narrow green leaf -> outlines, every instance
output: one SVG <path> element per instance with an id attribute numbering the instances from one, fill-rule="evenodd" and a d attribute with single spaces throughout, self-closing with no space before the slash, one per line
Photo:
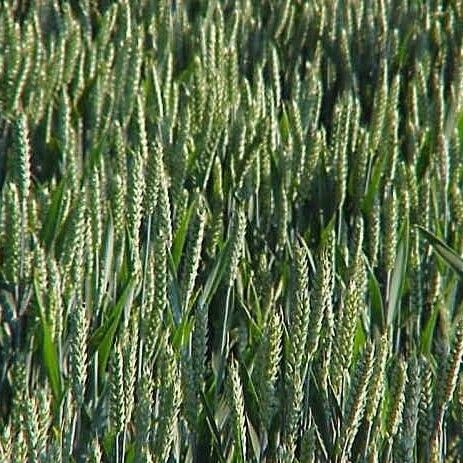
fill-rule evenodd
<path id="1" fill-rule="evenodd" d="M 175 266 L 172 255 L 168 249 L 167 262 L 168 268 L 170 272 L 171 276 L 169 283 L 169 292 L 168 294 L 170 303 L 172 310 L 173 319 L 176 325 L 180 323 L 182 316 L 183 312 L 188 310 L 188 307 L 186 307 L 182 310 L 181 296 L 180 295 L 181 293 L 179 284 L 177 278 Z"/>
<path id="2" fill-rule="evenodd" d="M 429 354 L 431 351 L 433 337 L 439 311 L 440 307 L 439 304 L 435 304 L 431 314 L 424 327 L 421 333 L 420 340 L 421 353 L 425 354 Z"/>
<path id="3" fill-rule="evenodd" d="M 57 235 L 58 229 L 61 223 L 64 210 L 64 200 L 65 182 L 63 179 L 53 192 L 51 200 L 50 206 L 47 212 L 43 227 L 41 231 L 41 240 L 45 245 L 46 251 L 50 250 L 51 246 Z"/>
<path id="4" fill-rule="evenodd" d="M 58 355 L 56 346 L 54 345 L 51 333 L 51 329 L 46 319 L 43 303 L 36 278 L 34 278 L 34 289 L 35 295 L 38 305 L 41 325 L 42 337 L 42 358 L 50 383 L 53 395 L 56 401 L 59 402 L 62 396 L 62 389 L 61 378 Z"/>
<path id="5" fill-rule="evenodd" d="M 365 259 L 367 266 L 369 276 L 368 277 L 368 287 L 370 299 L 370 309 L 371 325 L 379 328 L 380 332 L 382 332 L 384 327 L 384 309 L 383 298 L 381 294 L 381 290 L 377 279 L 367 259 Z"/>
<path id="6" fill-rule="evenodd" d="M 175 272 L 176 270 L 177 272 L 187 235 L 189 223 L 192 217 L 193 211 L 196 206 L 197 202 L 193 201 L 189 207 L 187 212 L 180 225 L 177 231 L 173 240 L 172 247 L 172 258 L 174 265 Z"/>
<path id="7" fill-rule="evenodd" d="M 105 323 L 99 328 L 95 332 L 90 341 L 90 346 L 91 352 L 98 351 L 99 371 L 100 376 L 105 372 L 110 353 L 116 331 L 122 314 L 127 304 L 131 304 L 135 283 L 132 278 L 127 284 L 121 296 L 116 304 L 111 311 Z"/>
<path id="8" fill-rule="evenodd" d="M 380 156 L 382 157 L 377 157 L 374 165 L 372 171 L 371 177 L 368 185 L 367 192 L 363 201 L 362 206 L 362 210 L 366 216 L 368 215 L 371 210 L 373 206 L 374 200 L 379 188 L 384 169 L 385 169 L 387 156 Z"/>
<path id="9" fill-rule="evenodd" d="M 207 280 L 204 286 L 204 290 L 201 296 L 202 303 L 209 304 L 219 285 L 224 275 L 224 271 L 226 267 L 229 255 L 230 243 L 231 242 L 227 241 L 216 261 L 216 263 Z"/>
<path id="10" fill-rule="evenodd" d="M 103 249 L 102 260 L 103 268 L 99 270 L 102 271 L 102 275 L 100 279 L 98 291 L 99 293 L 97 300 L 100 301 L 102 300 L 102 296 L 108 284 L 112 267 L 114 247 L 114 230 L 112 218 L 112 214 L 109 214 L 105 229 L 103 241 Z"/>
<path id="11" fill-rule="evenodd" d="M 206 414 L 207 421 L 210 429 L 219 460 L 221 463 L 225 463 L 226 460 L 223 452 L 221 440 L 220 433 L 215 422 L 214 415 L 209 405 L 206 397 L 203 391 L 200 389 L 200 394 L 201 398 Z"/>

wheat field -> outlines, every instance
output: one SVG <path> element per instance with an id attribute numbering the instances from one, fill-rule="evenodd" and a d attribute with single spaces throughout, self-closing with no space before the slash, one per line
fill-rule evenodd
<path id="1" fill-rule="evenodd" d="M 2 0 L 0 6 L 0 461 L 5 463 L 156 462 L 362 462 L 463 462 L 463 193 L 463 0 L 36 0 Z"/>

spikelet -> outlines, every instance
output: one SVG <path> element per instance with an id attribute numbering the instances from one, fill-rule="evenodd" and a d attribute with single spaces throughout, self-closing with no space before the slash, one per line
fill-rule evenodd
<path id="1" fill-rule="evenodd" d="M 36 96 L 40 93 L 41 79 L 41 75 L 44 65 L 43 61 L 44 57 L 44 49 L 40 33 L 40 27 L 38 23 L 39 19 L 36 12 L 27 28 L 25 40 L 27 44 L 24 51 L 26 52 L 30 62 L 30 67 L 26 81 L 24 81 L 23 106 L 28 114 L 28 115 L 40 118 L 43 112 L 43 108 L 39 104 L 34 106 Z"/>
<path id="2" fill-rule="evenodd" d="M 48 387 L 44 387 L 38 391 L 36 399 L 38 415 L 38 445 L 39 453 L 43 459 L 47 452 L 47 441 L 49 437 L 49 433 L 52 422 L 51 395 Z"/>
<path id="3" fill-rule="evenodd" d="M 357 317 L 360 311 L 361 295 L 356 279 L 351 277 L 348 282 L 346 288 L 343 292 L 342 300 L 339 314 L 337 319 L 334 348 L 334 355 L 331 362 L 331 378 L 334 391 L 340 396 L 345 371 L 349 368 L 352 358 L 353 341 L 357 319 Z M 352 270 L 350 274 L 354 275 Z"/>
<path id="4" fill-rule="evenodd" d="M 237 361 L 233 358 L 232 358 L 229 369 L 229 373 L 227 383 L 227 401 L 230 408 L 230 414 L 233 437 L 235 449 L 235 455 L 238 461 L 246 461 L 246 430 L 245 413 L 243 392 L 239 372 L 239 366 Z"/>
<path id="5" fill-rule="evenodd" d="M 416 441 L 416 437 L 420 396 L 421 388 L 419 364 L 417 358 L 412 358 L 408 363 L 407 375 L 409 379 L 405 391 L 405 400 L 402 423 L 399 430 L 397 450 L 396 449 L 397 457 L 400 461 L 414 463 L 414 449 Z"/>
<path id="6" fill-rule="evenodd" d="M 184 281 L 184 308 L 187 309 L 193 292 L 197 275 L 201 253 L 204 231 L 206 220 L 206 214 L 203 197 L 199 197 L 198 200 L 197 211 L 189 233 L 189 237 L 186 250 L 185 263 L 182 281 Z"/>
<path id="7" fill-rule="evenodd" d="M 139 242 L 139 233 L 142 217 L 142 209 L 144 192 L 143 161 L 141 154 L 132 152 L 131 160 L 131 167 L 129 170 L 127 197 L 126 202 L 127 206 L 128 223 L 131 227 L 131 236 L 133 240 L 135 252 L 138 252 Z"/>
<path id="8" fill-rule="evenodd" d="M 385 371 L 389 348 L 387 334 L 384 335 L 376 340 L 375 353 L 375 358 L 366 402 L 365 417 L 370 427 L 376 416 L 383 394 L 385 383 Z"/>
<path id="9" fill-rule="evenodd" d="M 102 453 L 99 442 L 97 438 L 94 438 L 89 446 L 89 450 L 88 459 L 89 463 L 102 463 L 103 459 Z"/>
<path id="10" fill-rule="evenodd" d="M 21 210 L 19 194 L 17 186 L 13 183 L 8 183 L 5 188 L 4 199 L 4 203 L 2 207 L 2 212 L 5 218 L 5 232 L 8 231 L 6 238 L 5 247 L 4 270 L 7 280 L 14 283 L 19 283 L 21 275 L 21 257 L 22 251 L 21 238 L 22 234 L 21 219 Z"/>
<path id="11" fill-rule="evenodd" d="M 269 429 L 273 417 L 275 412 L 275 407 L 277 403 L 276 390 L 276 384 L 279 374 L 282 346 L 282 332 L 281 319 L 278 312 L 273 311 L 271 312 L 256 355 L 256 364 L 254 373 L 256 380 L 256 391 L 261 403 L 260 414 L 264 429 Z"/>
<path id="12" fill-rule="evenodd" d="M 168 181 L 164 167 L 162 164 L 161 168 L 159 181 L 158 200 L 156 206 L 156 222 L 154 227 L 162 230 L 166 243 L 166 247 L 170 250 L 172 243 L 172 223 L 170 201 L 168 190 Z"/>
<path id="13" fill-rule="evenodd" d="M 18 463 L 29 463 L 28 447 L 28 443 L 26 439 L 25 432 L 22 430 L 20 430 L 15 437 L 13 441 L 12 450 L 11 454 L 14 455 L 14 461 Z"/>
<path id="14" fill-rule="evenodd" d="M 145 100 L 142 93 L 137 95 L 136 102 L 136 121 L 137 131 L 136 129 L 137 137 L 137 151 L 140 152 L 144 163 L 146 163 L 148 156 L 148 145 L 146 127 L 145 114 L 144 110 L 145 106 Z"/>
<path id="15" fill-rule="evenodd" d="M 292 298 L 292 305 L 290 315 L 290 322 L 291 330 L 290 330 L 288 363 L 291 365 L 291 369 L 295 372 L 300 371 L 302 363 L 305 360 L 304 355 L 306 347 L 307 335 L 307 329 L 309 320 L 310 308 L 308 290 L 308 258 L 304 243 L 302 241 L 297 243 L 294 250 L 295 258 L 295 272 L 294 295 Z"/>
<path id="16" fill-rule="evenodd" d="M 91 241 L 90 232 L 91 234 L 90 219 L 90 212 L 87 206 L 87 200 L 82 199 L 77 207 L 74 225 L 75 229 L 75 233 L 74 237 L 75 241 L 75 246 L 73 256 L 73 260 L 70 272 L 69 278 L 67 281 L 66 294 L 69 299 L 74 292 L 75 297 L 80 297 L 82 290 L 85 273 L 85 269 L 91 269 L 93 264 L 92 255 L 87 249 L 86 243 Z M 83 191 L 83 196 L 85 196 L 85 188 Z"/>
<path id="17" fill-rule="evenodd" d="M 443 416 L 447 408 L 453 397 L 460 369 L 463 352 L 463 319 L 460 319 L 456 324 L 452 348 L 451 352 L 447 360 L 445 375 L 444 389 L 439 392 L 439 407 L 436 419 L 436 428 L 440 426 L 443 419 Z"/>
<path id="18" fill-rule="evenodd" d="M 259 191 L 260 196 L 259 199 L 262 211 L 261 212 L 264 222 L 264 228 L 267 228 L 271 220 L 272 214 L 274 207 L 271 173 L 271 154 L 269 150 L 269 143 L 270 129 L 267 124 L 265 132 L 265 138 L 260 147 L 259 151 L 260 159 L 260 173 L 261 183 Z"/>
<path id="19" fill-rule="evenodd" d="M 71 145 L 71 108 L 68 95 L 65 89 L 63 88 L 60 93 L 59 104 L 57 114 L 57 132 L 56 136 L 59 147 L 63 153 L 63 156 L 65 165 L 66 167 L 68 163 L 68 159 L 65 157 L 70 155 Z"/>
<path id="20" fill-rule="evenodd" d="M 399 141 L 398 137 L 399 123 L 399 113 L 397 108 L 398 106 L 400 87 L 400 74 L 397 74 L 394 78 L 391 85 L 386 112 L 385 123 L 385 132 L 386 140 L 384 153 L 388 158 L 384 181 L 385 189 L 388 189 L 395 179 L 395 175 L 399 152 Z"/>
<path id="21" fill-rule="evenodd" d="M 193 330 L 192 345 L 192 359 L 194 374 L 194 379 L 197 393 L 201 392 L 204 387 L 206 369 L 207 351 L 208 329 L 208 305 L 199 304 L 196 310 L 195 326 Z"/>
<path id="22" fill-rule="evenodd" d="M 355 218 L 352 234 L 352 239 L 350 255 L 352 269 L 350 269 L 351 273 L 351 278 L 355 279 L 358 288 L 361 295 L 361 301 L 363 301 L 363 295 L 367 289 L 367 282 L 366 269 L 364 264 L 363 255 L 364 227 L 363 217 L 359 213 Z"/>
<path id="23" fill-rule="evenodd" d="M 227 80 L 228 100 L 232 105 L 233 110 L 236 111 L 240 103 L 239 82 L 240 77 L 239 72 L 238 56 L 237 45 L 235 40 L 230 40 L 230 44 L 227 49 L 226 62 L 226 74 Z M 237 27 L 238 22 L 237 18 L 234 28 Z M 238 14 L 235 14 L 235 17 L 238 18 Z"/>
<path id="24" fill-rule="evenodd" d="M 303 397 L 303 377 L 306 359 L 305 354 L 310 309 L 308 291 L 308 273 L 307 252 L 302 242 L 296 244 L 294 251 L 295 255 L 295 272 L 294 295 L 291 299 L 290 326 L 289 335 L 285 343 L 285 358 L 287 358 L 284 381 L 286 398 L 285 411 L 284 444 L 285 452 L 288 458 L 293 458 L 294 455 Z"/>
<path id="25" fill-rule="evenodd" d="M 2 27 L 3 25 L 6 42 L 4 52 L 4 64 L 8 63 L 8 65 L 2 74 L 2 80 L 1 82 L 3 90 L 0 103 L 3 111 L 12 112 L 12 103 L 14 100 L 14 95 L 17 82 L 18 73 L 20 72 L 21 60 L 20 29 L 19 25 L 14 20 L 13 7 L 4 8 L 3 21 Z"/>
<path id="26" fill-rule="evenodd" d="M 81 54 L 82 45 L 82 41 L 79 29 L 76 21 L 72 20 L 72 25 L 68 33 L 68 37 L 66 43 L 65 61 L 64 68 L 63 79 L 63 83 L 68 84 L 71 82 L 78 64 L 80 54 Z M 65 13 L 71 15 L 70 6 L 66 4 L 62 6 Z"/>
<path id="27" fill-rule="evenodd" d="M 170 156 L 167 157 L 166 162 L 171 180 L 172 194 L 173 202 L 176 211 L 184 197 L 184 185 L 187 173 L 188 163 L 189 157 L 193 150 L 193 141 L 191 135 L 191 110 L 189 104 L 182 107 L 180 115 L 178 138 L 175 144 Z M 176 218 L 176 224 L 179 220 Z"/>
<path id="28" fill-rule="evenodd" d="M 55 50 L 56 52 L 54 61 L 52 61 L 52 74 L 51 85 L 49 86 L 50 98 L 51 99 L 59 88 L 63 85 L 63 80 L 66 48 L 65 50 L 66 43 L 66 39 L 65 34 L 62 30 L 58 35 L 57 42 Z"/>
<path id="29" fill-rule="evenodd" d="M 383 221 L 384 223 L 384 235 L 388 238 L 383 244 L 383 257 L 384 267 L 387 272 L 391 272 L 394 267 L 396 256 L 398 236 L 397 223 L 398 217 L 396 191 L 393 189 L 385 196 L 384 213 Z"/>
<path id="30" fill-rule="evenodd" d="M 14 162 L 16 169 L 16 184 L 17 184 L 21 202 L 25 202 L 29 199 L 29 195 L 31 184 L 31 168 L 30 164 L 31 160 L 31 156 L 29 142 L 29 138 L 26 115 L 21 114 L 16 121 L 14 127 L 14 145 L 15 149 L 14 158 Z"/>
<path id="31" fill-rule="evenodd" d="M 163 147 L 159 141 L 152 144 L 148 157 L 146 171 L 146 176 L 145 183 L 146 185 L 144 197 L 144 210 L 147 215 L 150 215 L 154 213 L 158 200 L 159 202 L 160 179 L 162 167 L 163 151 Z"/>
<path id="32" fill-rule="evenodd" d="M 328 386 L 329 371 L 330 373 L 335 329 L 335 321 L 333 309 L 334 281 L 334 270 L 335 266 L 334 251 L 334 247 L 331 257 L 331 264 L 332 272 L 330 280 L 327 285 L 324 297 L 325 297 L 324 314 L 322 325 L 316 366 L 317 376 L 319 379 L 319 383 L 325 390 Z M 331 233 L 330 239 L 333 244 L 335 239 L 334 233 Z"/>
<path id="33" fill-rule="evenodd" d="M 448 146 L 449 154 L 449 185 L 459 184 L 458 183 L 461 177 L 461 170 L 463 165 L 462 161 L 460 157 L 462 147 L 460 141 L 459 134 L 456 128 L 451 135 Z"/>
<path id="34" fill-rule="evenodd" d="M 291 378 L 291 382 L 286 389 L 285 406 L 286 412 L 284 416 L 284 425 L 283 448 L 286 461 L 294 461 L 300 420 L 304 396 L 303 391 L 303 383 L 301 377 L 300 372 L 296 371 L 294 372 L 290 372 Z"/>
<path id="35" fill-rule="evenodd" d="M 388 95 L 388 65 L 387 61 L 384 57 L 381 61 L 380 66 L 378 82 L 374 98 L 373 112 L 370 124 L 370 143 L 371 149 L 374 153 L 378 149 L 379 143 L 381 139 L 386 111 Z"/>
<path id="36" fill-rule="evenodd" d="M 433 382 L 433 376 L 431 366 L 426 358 L 422 357 L 420 360 L 421 380 L 421 390 L 418 417 L 418 427 L 417 434 L 419 446 L 418 447 L 421 451 L 422 458 L 425 458 L 433 430 L 434 422 L 434 410 L 433 397 L 434 393 Z"/>
<path id="37" fill-rule="evenodd" d="M 84 91 L 85 85 L 85 66 L 87 59 L 87 53 L 86 49 L 84 45 L 82 45 L 78 62 L 76 72 L 71 83 L 71 87 L 70 94 L 73 102 L 76 102 L 82 95 Z"/>
<path id="38" fill-rule="evenodd" d="M 322 246 L 320 253 L 318 265 L 318 269 L 315 275 L 314 288 L 314 292 L 311 298 L 311 305 L 309 327 L 306 350 L 310 359 L 318 349 L 323 320 L 327 315 L 327 311 L 332 311 L 332 294 L 334 283 L 334 270 L 333 266 L 334 258 L 334 237 L 332 232 L 326 241 Z"/>
<path id="39" fill-rule="evenodd" d="M 420 241 L 418 231 L 416 230 L 411 230 L 410 237 L 410 254 L 409 258 L 410 272 L 412 276 L 410 283 L 410 301 L 412 309 L 418 319 L 422 313 L 424 307 L 423 292 L 423 268 L 420 253 Z"/>
<path id="40" fill-rule="evenodd" d="M 246 217 L 244 211 L 240 205 L 234 212 L 230 226 L 229 233 L 230 250 L 228 256 L 228 264 L 225 273 L 227 276 L 227 285 L 228 287 L 232 286 L 238 274 L 238 267 L 244 251 L 245 236 L 246 228 Z"/>
<path id="41" fill-rule="evenodd" d="M 156 328 L 157 322 L 164 313 L 167 306 L 167 256 L 166 241 L 164 231 L 158 228 L 154 237 L 153 250 L 154 263 L 153 272 L 154 270 L 153 279 L 153 295 L 154 295 L 152 311 L 153 318 L 151 328 Z"/>
<path id="42" fill-rule="evenodd" d="M 91 235 L 94 255 L 98 255 L 101 247 L 103 232 L 103 217 L 102 204 L 103 200 L 102 195 L 100 177 L 100 166 L 94 165 L 88 181 L 88 190 L 89 196 L 88 200 L 91 205 L 90 211 Z"/>
<path id="43" fill-rule="evenodd" d="M 280 70 L 280 66 L 277 49 L 273 45 L 271 52 L 271 62 L 272 80 L 272 84 L 275 104 L 276 108 L 279 108 L 281 104 L 281 93 Z"/>
<path id="44" fill-rule="evenodd" d="M 0 457 L 1 461 L 7 462 L 12 461 L 12 449 L 13 445 L 12 438 L 12 431 L 11 426 L 12 425 L 8 424 L 3 427 L 1 436 L 0 437 Z"/>
<path id="45" fill-rule="evenodd" d="M 177 419 L 182 399 L 181 395 L 180 374 L 177 360 L 174 352 L 169 343 L 164 344 L 161 359 L 161 363 L 158 370 L 159 375 L 158 379 L 159 395 L 159 399 L 157 415 L 157 425 L 154 437 L 152 451 L 157 457 L 157 461 L 164 462 L 168 460 L 174 440 L 174 430 L 177 423 Z"/>
<path id="46" fill-rule="evenodd" d="M 41 457 L 41 448 L 40 435 L 40 427 L 36 400 L 33 398 L 27 397 L 23 406 L 24 411 L 23 420 L 25 424 L 25 438 L 27 446 L 28 460 L 31 461 L 39 461 Z"/>
<path id="47" fill-rule="evenodd" d="M 132 113 L 132 112 L 139 89 L 139 83 L 141 75 L 142 56 L 143 48 L 143 36 L 144 32 L 140 24 L 136 30 L 135 28 L 133 39 L 131 40 L 130 55 L 127 65 L 127 77 L 123 94 L 123 98 L 121 98 L 120 103 L 124 109 L 121 109 L 122 113 L 125 117 L 123 119 L 126 125 L 128 122 Z"/>
<path id="48" fill-rule="evenodd" d="M 299 107 L 294 100 L 291 103 L 291 118 L 294 135 L 294 148 L 291 168 L 293 173 L 293 180 L 292 184 L 293 192 L 292 196 L 296 197 L 298 190 L 299 190 L 303 173 L 305 162 L 306 152 L 305 154 L 304 131 L 302 125 L 301 115 Z"/>
<path id="49" fill-rule="evenodd" d="M 196 390 L 195 385 L 194 370 L 190 352 L 187 350 L 182 354 L 181 363 L 182 391 L 184 399 L 182 403 L 183 409 L 181 413 L 185 418 L 191 433 L 194 434 L 196 429 L 198 419 L 198 415 L 201 409 L 201 402 Z"/>
<path id="50" fill-rule="evenodd" d="M 385 427 L 385 435 L 390 443 L 397 433 L 400 425 L 402 422 L 402 417 L 404 406 L 405 394 L 405 390 L 407 382 L 407 372 L 405 362 L 400 358 L 394 368 L 394 374 L 392 381 L 390 394 L 391 402 L 389 406 Z"/>
<path id="51" fill-rule="evenodd" d="M 149 444 L 153 427 L 152 422 L 153 387 L 153 381 L 148 370 L 141 377 L 137 386 L 137 397 L 138 399 L 135 407 L 134 434 L 138 458 L 137 462 L 147 461 L 142 458 L 149 450 Z"/>
<path id="52" fill-rule="evenodd" d="M 144 345 L 143 357 L 146 362 L 154 354 L 154 349 L 162 319 L 162 314 L 159 310 L 163 308 L 163 303 L 159 304 L 155 298 L 157 286 L 155 271 L 155 263 L 158 260 L 151 253 L 148 260 L 148 266 L 144 274 L 145 296 L 144 302 L 142 308 L 141 335 Z"/>
<path id="53" fill-rule="evenodd" d="M 123 431 L 126 419 L 126 415 L 124 395 L 124 380 L 123 357 L 120 344 L 116 343 L 112 352 L 110 366 L 110 377 L 109 381 L 110 389 L 110 421 L 113 432 L 117 434 Z"/>
<path id="54" fill-rule="evenodd" d="M 349 135 L 350 121 L 352 110 L 352 99 L 350 95 L 346 95 L 342 100 L 340 112 L 341 112 L 339 124 L 336 131 L 335 150 L 333 154 L 336 156 L 335 162 L 335 200 L 337 207 L 342 207 L 344 203 L 346 195 L 346 189 L 348 170 L 348 164 L 347 151 L 349 140 Z"/>
<path id="55" fill-rule="evenodd" d="M 128 325 L 124 328 L 122 353 L 123 359 L 123 378 L 125 406 L 125 423 L 126 427 L 130 423 L 134 407 L 135 396 L 134 398 L 137 366 L 138 340 L 139 336 L 138 328 L 139 324 L 138 319 L 137 312 L 133 311 L 129 320 Z"/>
<path id="56" fill-rule="evenodd" d="M 277 241 L 276 248 L 280 253 L 284 250 L 287 239 L 288 230 L 289 212 L 289 208 L 287 192 L 286 188 L 283 181 L 281 181 L 280 186 L 280 194 L 278 199 L 277 234 Z"/>
<path id="57" fill-rule="evenodd" d="M 124 232 L 126 223 L 125 216 L 125 205 L 126 207 L 125 198 L 125 186 L 122 179 L 121 175 L 115 174 L 113 182 L 113 193 L 111 197 L 112 199 L 112 209 L 114 216 L 114 228 L 116 237 L 121 238 Z"/>
<path id="58" fill-rule="evenodd" d="M 208 319 L 207 306 L 203 304 L 199 304 L 196 310 L 196 316 L 193 330 L 191 338 L 191 345 L 190 352 L 185 352 L 182 358 L 182 377 L 184 389 L 184 399 L 183 404 L 185 417 L 192 433 L 195 433 L 199 414 L 202 409 L 202 405 L 201 394 L 204 390 L 204 383 L 206 364 L 207 340 L 207 327 Z"/>
<path id="59" fill-rule="evenodd" d="M 361 357 L 355 369 L 350 387 L 346 408 L 344 414 L 341 432 L 338 444 L 338 452 L 341 452 L 341 455 L 348 457 L 350 454 L 353 442 L 358 430 L 365 411 L 366 402 L 370 379 L 374 365 L 374 345 L 368 342 Z"/>
<path id="60" fill-rule="evenodd" d="M 76 402 L 78 407 L 82 406 L 84 402 L 85 390 L 87 375 L 87 342 L 89 323 L 87 319 L 86 308 L 84 303 L 78 301 L 74 309 L 71 322 L 70 335 L 70 343 L 69 364 L 71 384 L 73 397 Z"/>

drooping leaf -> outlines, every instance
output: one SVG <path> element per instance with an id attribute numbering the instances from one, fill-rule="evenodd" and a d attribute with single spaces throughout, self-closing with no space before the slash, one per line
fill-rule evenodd
<path id="1" fill-rule="evenodd" d="M 444 242 L 432 233 L 420 226 L 417 227 L 430 243 L 441 258 L 455 271 L 456 271 L 460 278 L 463 278 L 463 259 L 451 248 Z"/>

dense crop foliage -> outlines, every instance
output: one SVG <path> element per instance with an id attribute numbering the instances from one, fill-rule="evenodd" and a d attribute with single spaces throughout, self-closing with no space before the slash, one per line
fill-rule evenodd
<path id="1" fill-rule="evenodd" d="M 463 452 L 463 306 L 463 183 L 463 2 L 459 0 L 280 0 L 217 0 L 11 1 L 0 2 L 0 461 L 9 462 L 209 462 L 424 462 L 459 461 Z"/>

